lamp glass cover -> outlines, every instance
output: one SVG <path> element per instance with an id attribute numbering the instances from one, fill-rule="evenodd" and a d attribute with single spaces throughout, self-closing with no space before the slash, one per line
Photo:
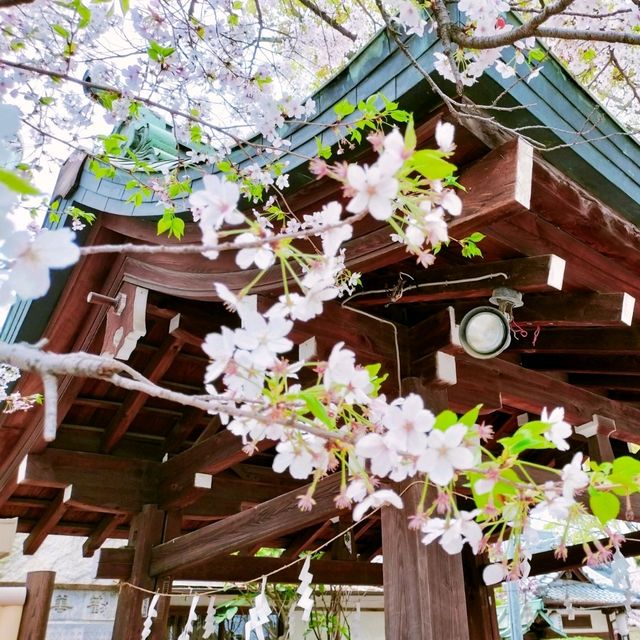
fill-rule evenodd
<path id="1" fill-rule="evenodd" d="M 480 354 L 487 354 L 492 353 L 500 349 L 504 343 L 506 331 L 505 322 L 499 317 L 498 313 L 486 312 L 479 312 L 469 319 L 466 325 L 465 337 L 469 345 Z"/>

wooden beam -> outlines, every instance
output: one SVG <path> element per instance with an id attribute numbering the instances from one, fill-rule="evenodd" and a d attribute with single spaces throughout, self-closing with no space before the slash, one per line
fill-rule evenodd
<path id="1" fill-rule="evenodd" d="M 551 328 L 543 329 L 535 339 L 533 332 L 512 341 L 509 350 L 513 352 L 528 353 L 570 353 L 635 355 L 640 353 L 640 329 L 634 328 L 597 328 Z"/>
<path id="2" fill-rule="evenodd" d="M 640 375 L 621 375 L 617 374 L 609 375 L 603 373 L 599 374 L 569 374 L 568 379 L 568 383 L 583 387 L 594 387 L 606 389 L 611 389 L 640 392 Z"/>
<path id="3" fill-rule="evenodd" d="M 556 557 L 556 551 L 554 550 L 533 554 L 530 563 L 531 567 L 529 575 L 532 576 L 541 575 L 553 572 L 566 571 L 584 566 L 585 560 L 585 552 L 582 544 L 578 544 L 567 547 L 565 559 Z M 640 556 L 640 532 L 632 532 L 625 535 L 625 541 L 621 543 L 620 549 L 625 557 L 633 557 Z M 598 541 L 603 547 L 609 544 L 609 538 L 603 538 Z"/>
<path id="4" fill-rule="evenodd" d="M 526 325 L 583 326 L 610 326 L 631 325 L 633 320 L 636 299 L 627 293 L 563 293 L 559 295 L 551 295 L 540 294 L 528 295 L 524 297 L 524 306 L 514 311 L 515 320 L 520 324 Z"/>
<path id="5" fill-rule="evenodd" d="M 126 521 L 127 517 L 125 514 L 110 514 L 103 517 L 99 524 L 83 543 L 82 550 L 83 557 L 92 557 L 97 549 L 98 550 L 107 539 L 112 536 L 118 527 Z"/>
<path id="6" fill-rule="evenodd" d="M 164 509 L 184 507 L 193 502 L 205 492 L 198 490 L 198 474 L 204 474 L 215 475 L 249 458 L 249 454 L 243 448 L 241 439 L 226 429 L 205 440 L 194 445 L 189 449 L 171 458 L 166 462 L 160 465 L 159 474 L 159 497 L 160 503 Z M 276 444 L 270 440 L 264 440 L 256 444 L 257 451 L 265 451 Z M 211 488 L 211 483 L 208 487 L 200 482 L 201 488 L 205 490 Z"/>
<path id="7" fill-rule="evenodd" d="M 61 519 L 67 509 L 72 487 L 68 485 L 65 489 L 61 490 L 46 510 L 23 543 L 23 555 L 29 555 L 34 554 Z"/>
<path id="8" fill-rule="evenodd" d="M 528 294 L 523 297 L 524 306 L 514 310 L 514 316 L 517 323 L 523 326 L 587 327 L 592 326 L 606 326 L 617 327 L 628 326 L 632 324 L 635 305 L 635 298 L 626 293 L 590 293 Z M 455 316 L 458 321 L 469 311 L 477 305 L 470 300 L 455 304 Z"/>
<path id="9" fill-rule="evenodd" d="M 291 562 L 291 558 L 279 558 L 236 556 L 221 556 L 212 561 L 196 566 L 179 570 L 173 575 L 173 579 L 231 582 L 245 582 L 279 569 L 278 574 L 268 577 L 269 581 L 281 583 L 297 583 L 299 580 L 300 564 L 285 568 Z M 311 565 L 314 584 L 333 584 L 382 586 L 382 564 L 356 561 L 312 560 Z M 98 564 L 96 578 L 105 579 L 126 580 L 130 574 L 134 552 L 133 548 L 101 548 Z"/>
<path id="10" fill-rule="evenodd" d="M 328 520 L 319 526 L 307 528 L 297 533 L 282 554 L 281 558 L 296 558 L 304 551 L 311 548 L 315 541 L 326 533 L 332 526 L 332 521 Z"/>
<path id="11" fill-rule="evenodd" d="M 140 511 L 145 503 L 155 503 L 157 498 L 156 483 L 157 463 L 146 461 L 57 449 L 49 447 L 43 453 L 27 455 L 19 468 L 18 481 L 20 485 L 63 488 L 73 485 L 70 502 L 97 510 L 115 513 L 125 511 L 131 513 Z"/>
<path id="12" fill-rule="evenodd" d="M 640 443 L 640 410 L 563 382 L 539 372 L 526 369 L 518 365 L 498 358 L 484 361 L 467 358 L 457 358 L 458 386 L 463 389 L 466 381 L 471 381 L 474 388 L 480 385 L 491 391 L 499 392 L 504 405 L 539 415 L 543 407 L 552 408 L 556 406 L 563 406 L 565 410 L 565 417 L 570 423 L 580 424 L 590 420 L 594 414 L 613 419 L 616 423 L 615 438 L 629 442 Z"/>
<path id="13" fill-rule="evenodd" d="M 318 484 L 314 494 L 315 506 L 311 511 L 306 512 L 298 510 L 297 503 L 298 496 L 304 494 L 305 488 L 287 493 L 223 520 L 209 525 L 154 548 L 152 557 L 151 575 L 174 574 L 179 569 L 197 565 L 214 558 L 271 538 L 288 534 L 315 523 L 324 521 L 339 513 L 334 501 L 341 479 L 335 475 L 321 480 Z"/>
<path id="14" fill-rule="evenodd" d="M 512 215 L 529 210 L 532 181 L 532 151 L 530 146 L 519 141 L 513 140 L 495 149 L 462 173 L 460 181 L 467 191 L 459 193 L 463 203 L 463 213 L 449 222 L 450 236 L 462 238 L 474 231 L 482 230 Z M 365 273 L 399 261 L 407 257 L 404 247 L 391 241 L 388 226 L 383 224 L 379 229 L 366 233 L 356 234 L 352 240 L 346 243 L 347 267 Z"/>
<path id="15" fill-rule="evenodd" d="M 577 353 L 572 355 L 522 354 L 521 359 L 523 366 L 529 369 L 553 371 L 563 371 L 575 373 L 602 374 L 601 373 L 640 376 L 640 355 L 620 355 L 616 356 L 597 354 L 583 354 Z"/>
<path id="16" fill-rule="evenodd" d="M 55 572 L 51 571 L 28 572 L 26 580 L 26 599 L 22 609 L 22 613 L 18 635 L 18 640 L 45 640 L 47 629 L 51 600 L 53 594 L 55 579 Z"/>
<path id="17" fill-rule="evenodd" d="M 169 453 L 177 453 L 201 421 L 202 415 L 202 411 L 194 407 L 187 408 L 179 419 L 178 419 L 165 439 L 164 450 Z"/>
<path id="18" fill-rule="evenodd" d="M 458 327 L 456 324 L 455 311 L 453 307 L 448 307 L 427 317 L 410 328 L 407 333 L 407 350 L 411 357 L 411 366 L 416 365 L 420 367 L 421 359 L 438 351 L 455 354 L 461 350 Z"/>
<path id="19" fill-rule="evenodd" d="M 157 614 L 152 624 L 149 640 L 165 640 L 167 633 L 168 622 L 171 603 L 171 598 L 167 596 L 160 597 L 156 608 Z M 170 511 L 165 514 L 162 538 L 162 542 L 166 542 L 180 535 L 182 524 L 182 515 L 180 511 Z M 154 583 L 154 591 L 164 594 L 168 594 L 172 591 L 173 576 L 162 576 L 161 578 L 157 578 Z"/>
<path id="20" fill-rule="evenodd" d="M 132 354 L 140 338 L 146 334 L 146 308 L 148 289 L 139 287 L 127 282 L 123 282 L 116 296 L 104 296 L 91 291 L 87 297 L 87 302 L 103 304 L 108 303 L 101 355 L 127 361 Z M 109 298 L 113 301 L 110 305 Z"/>
<path id="21" fill-rule="evenodd" d="M 562 289 L 565 269 L 565 261 L 555 255 L 543 255 L 534 257 L 522 258 L 449 267 L 435 267 L 416 273 L 415 280 L 405 286 L 404 294 L 397 300 L 396 304 L 415 302 L 458 300 L 462 298 L 489 298 L 495 288 L 506 286 L 522 292 L 538 292 Z M 383 305 L 390 302 L 388 295 L 373 294 L 368 295 L 362 294 L 352 301 L 359 306 Z M 386 280 L 376 279 L 365 279 L 365 290 L 389 289 L 397 283 Z"/>
<path id="22" fill-rule="evenodd" d="M 141 392 L 129 394 L 107 428 L 103 437 L 101 449 L 105 453 L 111 452 L 124 435 L 149 396 Z M 158 382 L 168 369 L 183 345 L 182 340 L 170 335 L 165 340 L 144 370 L 143 375 L 152 382 Z"/>
<path id="23" fill-rule="evenodd" d="M 607 206 L 575 182 L 567 179 L 563 173 L 540 157 L 534 159 L 533 178 L 535 187 L 532 193 L 532 210 L 551 225 L 561 229 L 594 249 L 599 253 L 608 257 L 614 270 L 626 270 L 634 279 L 640 268 L 640 232 L 635 224 Z M 585 270 L 594 270 L 588 263 Z"/>

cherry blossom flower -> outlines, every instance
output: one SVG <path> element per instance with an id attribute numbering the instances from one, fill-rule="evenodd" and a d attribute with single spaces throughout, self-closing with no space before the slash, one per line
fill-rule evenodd
<path id="1" fill-rule="evenodd" d="M 43 229 L 33 238 L 28 231 L 19 231 L 12 234 L 6 239 L 1 251 L 8 260 L 12 261 L 11 270 L 7 282 L 7 286 L 15 291 L 22 298 L 27 299 L 38 298 L 46 294 L 49 288 L 50 282 L 49 269 L 55 269 L 66 268 L 76 263 L 80 256 L 79 247 L 74 243 L 75 235 L 68 227 L 56 230 Z"/>
<path id="2" fill-rule="evenodd" d="M 294 438 L 279 442 L 276 447 L 277 453 L 273 461 L 272 467 L 277 473 L 281 473 L 287 469 L 292 477 L 298 479 L 305 479 L 317 469 L 326 470 L 328 463 L 328 455 L 324 446 L 326 442 L 316 436 L 309 434 L 305 434 L 300 438 Z"/>
<path id="3" fill-rule="evenodd" d="M 453 478 L 456 470 L 470 469 L 474 463 L 474 456 L 470 449 L 461 444 L 467 433 L 467 427 L 461 424 L 456 424 L 443 431 L 434 428 L 427 437 L 427 448 L 419 457 L 417 461 L 417 468 L 429 475 L 429 479 L 438 485 L 443 486 L 449 483 Z"/>
<path id="4" fill-rule="evenodd" d="M 223 326 L 220 333 L 211 333 L 206 336 L 202 348 L 212 361 L 207 367 L 205 375 L 205 382 L 212 382 L 221 375 L 234 355 L 235 347 L 235 333 L 228 328 Z"/>
<path id="5" fill-rule="evenodd" d="M 351 224 L 342 224 L 331 229 L 323 230 L 320 235 L 323 245 L 324 254 L 328 256 L 335 256 L 339 249 L 342 243 L 351 238 L 353 231 Z M 337 202 L 333 201 L 323 206 L 321 211 L 309 216 L 304 217 L 305 221 L 311 225 L 317 226 L 321 231 L 323 226 L 329 226 L 338 225 L 342 212 L 342 206 Z"/>
<path id="6" fill-rule="evenodd" d="M 544 500 L 538 503 L 529 513 L 530 518 L 534 519 L 538 518 L 543 520 L 549 516 L 561 520 L 566 520 L 569 516 L 569 510 L 576 503 L 573 498 L 559 492 L 555 485 L 551 481 L 544 484 Z"/>
<path id="7" fill-rule="evenodd" d="M 395 178 L 387 174 L 378 166 L 361 166 L 352 164 L 347 169 L 347 183 L 355 195 L 348 204 L 346 208 L 349 212 L 358 214 L 368 210 L 372 217 L 378 220 L 386 220 L 392 216 L 394 210 L 393 201 L 397 194 L 399 184 Z"/>
<path id="8" fill-rule="evenodd" d="M 259 269 L 267 269 L 275 263 L 275 254 L 269 245 L 266 243 L 256 247 L 248 247 L 240 249 L 236 256 L 236 262 L 241 269 L 248 269 L 253 262 Z M 256 235 L 250 232 L 243 232 L 235 238 L 234 243 L 240 246 L 244 244 L 254 243 L 259 239 Z"/>
<path id="9" fill-rule="evenodd" d="M 289 351 L 293 345 L 292 341 L 286 337 L 294 324 L 289 320 L 278 317 L 267 318 L 257 313 L 244 315 L 242 328 L 236 330 L 235 335 L 236 346 L 251 353 L 252 361 L 257 367 L 267 368 L 274 364 L 277 354 Z"/>
<path id="10" fill-rule="evenodd" d="M 398 21 L 406 28 L 407 35 L 415 34 L 419 37 L 423 37 L 424 29 L 427 23 L 422 17 L 418 8 L 414 3 L 409 0 L 401 0 L 399 7 Z"/>
<path id="11" fill-rule="evenodd" d="M 482 529 L 474 519 L 478 512 L 474 510 L 470 512 L 464 511 L 459 512 L 459 517 L 448 520 L 440 518 L 430 518 L 422 527 L 423 536 L 422 541 L 426 545 L 439 538 L 439 543 L 446 552 L 453 555 L 460 552 L 465 542 L 469 544 L 476 554 L 483 538 Z"/>
<path id="12" fill-rule="evenodd" d="M 344 396 L 344 401 L 348 403 L 354 403 L 367 404 L 369 400 L 369 394 L 373 389 L 369 374 L 365 369 L 355 365 L 355 355 L 352 351 L 343 348 L 345 343 L 339 342 L 332 348 L 327 364 L 324 377 L 324 385 L 327 390 L 333 391 Z"/>
<path id="13" fill-rule="evenodd" d="M 424 408 L 424 404 L 422 398 L 416 394 L 412 393 L 405 398 L 398 399 L 390 404 L 384 417 L 384 423 L 388 430 L 386 441 L 400 451 L 410 453 L 418 453 L 425 447 L 427 440 L 426 434 L 431 430 L 435 421 L 435 417 L 429 410 Z"/>
<path id="14" fill-rule="evenodd" d="M 217 230 L 225 223 L 234 225 L 244 223 L 244 217 L 237 209 L 237 204 L 240 197 L 239 187 L 234 183 L 228 181 L 216 175 L 205 175 L 202 180 L 205 189 L 191 193 L 189 200 L 192 207 L 200 216 L 200 227 L 211 225 Z"/>
<path id="15" fill-rule="evenodd" d="M 543 422 L 548 423 L 550 427 L 548 431 L 543 435 L 560 450 L 569 450 L 569 443 L 565 440 L 572 435 L 572 428 L 564 419 L 564 409 L 560 407 L 555 408 L 549 415 L 545 406 L 542 410 L 540 420 Z"/>
<path id="16" fill-rule="evenodd" d="M 454 140 L 455 128 L 453 124 L 446 122 L 439 121 L 436 125 L 435 138 L 439 149 L 444 153 L 450 153 L 454 151 L 456 147 Z"/>
<path id="17" fill-rule="evenodd" d="M 371 509 L 377 509 L 386 505 L 390 505 L 400 509 L 404 506 L 402 500 L 394 491 L 387 489 L 381 489 L 370 494 L 359 503 L 355 507 L 353 511 L 353 521 L 360 521 L 366 512 Z"/>
<path id="18" fill-rule="evenodd" d="M 589 477 L 582 469 L 583 456 L 581 452 L 577 452 L 573 457 L 571 463 L 565 465 L 562 470 L 563 494 L 567 497 L 573 498 L 576 492 L 586 487 L 589 483 Z"/>
<path id="19" fill-rule="evenodd" d="M 501 563 L 494 563 L 486 566 L 483 570 L 482 576 L 484 583 L 488 586 L 492 585 L 497 584 L 503 581 L 506 576 L 506 571 L 505 566 Z"/>
<path id="20" fill-rule="evenodd" d="M 395 447 L 390 443 L 388 439 L 377 433 L 369 433 L 362 437 L 357 441 L 355 451 L 357 455 L 370 460 L 370 468 L 372 473 L 380 477 L 385 477 L 391 473 L 399 460 L 399 456 Z"/>

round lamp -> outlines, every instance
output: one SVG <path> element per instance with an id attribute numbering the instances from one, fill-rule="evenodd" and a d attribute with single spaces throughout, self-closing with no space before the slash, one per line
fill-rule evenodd
<path id="1" fill-rule="evenodd" d="M 508 318 L 504 313 L 494 307 L 482 306 L 472 310 L 465 315 L 461 322 L 459 331 L 461 344 L 466 353 L 478 359 L 486 359 L 495 357 L 509 346 L 511 338 Z"/>

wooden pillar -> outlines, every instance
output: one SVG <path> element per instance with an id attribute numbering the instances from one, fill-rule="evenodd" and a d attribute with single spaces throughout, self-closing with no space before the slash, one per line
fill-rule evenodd
<path id="1" fill-rule="evenodd" d="M 408 518 L 415 513 L 420 498 L 421 486 L 410 486 L 403 494 L 404 509 L 400 510 L 390 507 L 382 507 L 383 574 L 384 586 L 385 640 L 469 640 L 462 561 L 460 555 L 448 555 L 436 542 L 426 546 L 421 542 L 421 534 L 408 528 Z"/>
<path id="2" fill-rule="evenodd" d="M 112 640 L 139 640 L 143 624 L 142 607 L 145 597 L 149 595 L 133 587 L 140 587 L 144 589 L 153 590 L 156 581 L 149 576 L 149 568 L 153 546 L 160 543 L 163 535 L 164 512 L 159 510 L 156 505 L 145 505 L 141 513 L 137 515 L 131 525 L 129 545 L 134 546 L 135 550 L 132 571 L 128 584 L 122 584 L 119 594 Z"/>
<path id="3" fill-rule="evenodd" d="M 149 640 L 165 640 L 167 631 L 170 606 L 170 597 L 160 597 L 157 606 L 157 614 L 152 626 Z M 177 537 L 181 534 L 182 516 L 182 511 L 170 511 L 166 513 L 164 521 L 164 529 L 162 537 L 162 542 L 167 542 Z M 166 575 L 156 579 L 154 583 L 156 591 L 163 593 L 170 593 L 172 586 L 172 576 Z"/>
<path id="4" fill-rule="evenodd" d="M 28 572 L 26 580 L 26 598 L 22 613 L 18 636 L 18 640 L 45 640 L 50 607 L 55 579 L 55 572 L 49 571 Z"/>
<path id="5" fill-rule="evenodd" d="M 421 541 L 421 534 L 408 528 L 408 518 L 415 513 L 419 502 L 422 488 L 417 485 L 407 487 L 402 496 L 404 508 L 400 510 L 390 507 L 382 508 L 383 576 L 384 584 L 385 640 L 405 640 L 409 638 L 419 640 L 470 640 L 468 627 L 463 570 L 461 555 L 449 555 L 436 542 L 425 546 Z M 413 392 L 422 396 L 426 404 L 435 414 L 447 406 L 447 391 L 432 384 L 427 386 L 419 378 L 404 378 L 402 386 L 404 395 Z"/>
<path id="6" fill-rule="evenodd" d="M 467 615 L 470 640 L 500 640 L 495 602 L 494 589 L 485 585 L 481 573 L 481 565 L 480 558 L 474 554 L 469 547 L 465 546 L 462 553 Z"/>

